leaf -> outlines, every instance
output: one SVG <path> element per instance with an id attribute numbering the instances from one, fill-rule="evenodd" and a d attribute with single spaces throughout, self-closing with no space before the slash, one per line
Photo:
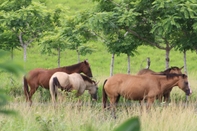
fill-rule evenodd
<path id="1" fill-rule="evenodd" d="M 113 131 L 140 131 L 140 125 L 139 118 L 137 117 L 133 117 L 129 119 L 123 123 L 118 127 Z"/>
<path id="2" fill-rule="evenodd" d="M 0 63 L 0 68 L 11 73 L 14 73 L 15 75 L 19 75 L 20 73 L 24 71 L 22 67 L 22 66 L 19 65 L 14 63 L 15 62 L 9 61 L 8 63 L 8 61 L 4 63 Z"/>

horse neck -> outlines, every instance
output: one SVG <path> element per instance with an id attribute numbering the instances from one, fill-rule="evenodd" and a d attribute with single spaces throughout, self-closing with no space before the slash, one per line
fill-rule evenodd
<path id="1" fill-rule="evenodd" d="M 159 78 L 160 80 L 160 82 L 162 90 L 166 89 L 170 89 L 174 87 L 174 86 L 178 86 L 179 77 L 178 79 L 178 77 L 168 78 L 165 76 L 163 76 Z"/>
<path id="2" fill-rule="evenodd" d="M 65 72 L 69 74 L 76 72 L 77 73 L 81 73 L 82 72 L 81 67 L 81 65 L 80 64 L 76 64 L 76 65 L 69 66 L 59 67 L 61 68 L 56 68 L 56 72 L 57 71 Z"/>
<path id="3" fill-rule="evenodd" d="M 94 83 L 90 83 L 90 82 L 85 80 L 84 83 L 85 81 L 86 86 L 86 90 L 90 90 L 92 88 L 93 84 Z"/>

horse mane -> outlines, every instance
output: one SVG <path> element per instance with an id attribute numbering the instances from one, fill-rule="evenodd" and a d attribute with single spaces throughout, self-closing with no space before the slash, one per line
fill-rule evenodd
<path id="1" fill-rule="evenodd" d="M 167 79 L 171 79 L 175 77 L 182 76 L 184 78 L 188 76 L 186 74 L 182 74 L 170 73 L 168 74 L 162 73 L 156 75 L 165 75 Z"/>
<path id="2" fill-rule="evenodd" d="M 160 72 L 161 73 L 165 74 L 169 74 L 171 70 L 179 70 L 179 67 L 173 66 L 175 67 L 172 67 Z"/>
<path id="3" fill-rule="evenodd" d="M 77 68 L 75 67 L 80 67 L 80 65 L 84 62 L 82 62 L 72 65 L 61 67 L 63 68 L 70 69 L 71 70 Z"/>
<path id="4" fill-rule="evenodd" d="M 82 74 L 80 74 L 84 81 L 87 81 L 91 83 L 97 83 L 95 81 L 91 79 L 87 76 Z"/>

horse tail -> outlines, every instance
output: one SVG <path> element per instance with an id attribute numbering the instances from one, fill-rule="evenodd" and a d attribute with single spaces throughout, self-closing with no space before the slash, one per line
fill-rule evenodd
<path id="1" fill-rule="evenodd" d="M 106 108 L 107 99 L 108 97 L 104 88 L 105 85 L 107 81 L 107 78 L 104 82 L 103 86 L 102 95 L 103 95 L 102 100 L 103 104 L 103 108 Z"/>
<path id="2" fill-rule="evenodd" d="M 24 86 L 23 84 L 24 88 L 24 93 L 26 97 L 26 101 L 30 100 L 29 99 L 29 90 L 27 80 L 25 76 L 23 78 Z"/>
<path id="3" fill-rule="evenodd" d="M 56 78 L 58 77 L 53 77 L 52 90 L 53 94 L 55 94 L 55 98 L 57 98 L 57 92 L 56 89 L 57 91 L 56 86 L 60 88 L 61 88 L 61 86 L 58 79 Z"/>

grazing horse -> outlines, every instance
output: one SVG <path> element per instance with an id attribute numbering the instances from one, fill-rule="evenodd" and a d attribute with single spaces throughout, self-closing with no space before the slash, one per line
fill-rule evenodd
<path id="1" fill-rule="evenodd" d="M 157 97 L 160 97 L 163 92 L 164 91 L 173 87 L 173 86 L 177 86 L 181 89 L 188 95 L 190 94 L 190 89 L 188 85 L 187 75 L 183 74 L 173 74 L 153 75 L 137 75 L 121 74 L 117 74 L 113 76 L 112 76 L 105 81 L 103 85 L 103 99 L 102 97 L 103 104 L 103 108 L 106 108 L 107 97 L 109 97 L 111 110 L 112 110 L 112 114 L 115 119 L 115 109 L 121 95 L 127 99 L 132 100 L 138 100 L 140 101 L 147 100 L 147 109 L 149 109 L 151 105 Z"/>
<path id="2" fill-rule="evenodd" d="M 90 66 L 87 60 L 84 60 L 83 62 L 69 66 L 60 67 L 60 68 L 49 69 L 45 69 L 39 68 L 31 70 L 28 74 L 24 76 L 24 91 L 26 98 L 27 103 L 29 101 L 31 107 L 32 101 L 32 99 L 31 101 L 32 96 L 38 88 L 40 86 L 46 88 L 44 89 L 49 89 L 49 80 L 54 73 L 58 71 L 65 72 L 69 74 L 76 72 L 77 73 L 83 73 L 90 77 L 92 77 L 92 74 Z M 28 84 L 30 87 L 30 91 L 29 93 Z"/>
<path id="3" fill-rule="evenodd" d="M 184 66 L 180 68 L 175 66 L 176 67 L 172 67 L 160 72 L 156 72 L 149 69 L 143 69 L 138 72 L 137 75 L 152 74 L 159 74 L 157 73 L 161 74 L 159 73 L 163 74 L 167 74 L 172 73 L 182 74 L 181 70 L 182 70 Z M 172 89 L 171 87 L 170 89 L 168 89 L 163 92 L 164 102 L 170 102 L 170 93 Z M 161 100 L 162 102 L 162 99 Z"/>
<path id="4" fill-rule="evenodd" d="M 73 90 L 77 90 L 76 96 L 78 97 L 79 96 L 83 94 L 85 90 L 88 90 L 91 95 L 92 99 L 97 100 L 97 91 L 98 89 L 97 84 L 96 82 L 92 80 L 88 77 L 84 75 L 77 73 L 68 74 L 63 72 L 57 72 L 53 74 L 49 81 L 49 85 L 52 101 L 54 104 L 55 102 L 55 98 L 56 100 L 58 88 L 60 88 L 62 90 L 69 91 Z"/>

